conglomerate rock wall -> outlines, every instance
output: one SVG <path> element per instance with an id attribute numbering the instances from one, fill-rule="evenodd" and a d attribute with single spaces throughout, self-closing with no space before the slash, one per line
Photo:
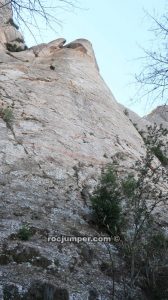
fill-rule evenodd
<path id="1" fill-rule="evenodd" d="M 114 243 L 92 242 L 87 240 L 80 243 L 72 242 L 51 242 L 51 237 L 66 235 L 80 237 L 100 235 L 96 227 L 92 226 L 90 196 L 97 182 L 102 167 L 118 158 L 122 161 L 123 169 L 128 169 L 133 162 L 145 154 L 145 149 L 142 139 L 136 130 L 114 98 L 111 92 L 101 77 L 91 43 L 83 38 L 67 44 L 64 39 L 58 39 L 48 44 L 42 44 L 20 52 L 11 52 L 6 47 L 7 40 L 1 43 L 0 56 L 0 203 L 1 248 L 0 257 L 0 299 L 58 299 L 62 300 L 71 299 L 101 299 L 108 300 L 112 298 L 113 284 L 111 276 L 103 266 L 110 264 L 109 249 L 113 256 L 118 273 L 118 279 L 116 293 L 117 299 L 122 299 L 123 286 L 120 280 L 122 273 L 122 262 Z M 20 240 L 17 233 L 27 225 L 31 232 L 31 238 L 27 241 Z M 6 30 L 6 19 L 0 19 L 3 23 L 0 28 L 2 35 Z"/>
<path id="2" fill-rule="evenodd" d="M 2 287 L 7 293 L 12 289 L 21 289 L 21 293 L 28 290 L 37 279 L 41 282 L 47 280 L 53 285 L 65 289 L 72 299 L 98 299 L 88 295 L 102 295 L 103 299 L 111 299 L 112 280 L 101 271 L 101 264 L 110 258 L 105 243 L 49 243 L 46 237 L 54 235 L 96 236 L 98 232 L 89 224 L 91 211 L 89 199 L 89 194 L 95 186 L 102 167 L 111 162 L 116 157 L 121 157 L 126 168 L 130 165 L 132 160 L 138 159 L 145 151 L 141 138 L 131 123 L 121 110 L 99 73 L 95 57 L 90 42 L 80 39 L 64 46 L 65 39 L 60 39 L 47 44 L 43 44 L 21 52 L 10 52 L 3 49 L 0 54 L 1 67 L 0 72 L 0 101 L 1 109 L 8 109 L 12 114 L 13 120 L 0 119 L 0 182 L 1 214 L 1 247 L 2 269 L 1 273 Z M 23 243 L 17 239 L 17 233 L 26 223 L 31 229 L 33 234 L 31 240 Z M 25 294 L 24 299 L 34 292 L 29 291 Z M 115 255 L 116 249 L 110 244 Z M 39 284 L 39 289 L 46 289 Z M 37 296 L 31 296 L 33 300 Z"/>

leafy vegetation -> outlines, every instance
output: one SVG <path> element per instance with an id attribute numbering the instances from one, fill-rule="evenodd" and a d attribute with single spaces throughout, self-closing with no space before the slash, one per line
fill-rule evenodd
<path id="1" fill-rule="evenodd" d="M 168 138 L 167 140 L 168 134 L 168 129 L 164 128 L 163 128 L 162 124 L 159 126 L 158 127 L 156 123 L 153 125 L 152 125 L 145 127 L 148 129 L 145 131 L 140 131 L 138 130 L 142 137 L 147 148 L 151 150 L 151 151 L 159 160 L 164 166 L 168 165 L 167 148 L 168 150 Z"/>
<path id="2" fill-rule="evenodd" d="M 127 289 L 130 299 L 134 299 L 134 296 L 131 296 L 132 291 L 138 286 L 144 291 L 146 295 L 150 294 L 151 299 L 168 299 L 167 278 L 168 268 L 166 264 L 168 248 L 168 241 L 163 230 L 155 223 L 154 213 L 159 206 L 167 203 L 167 198 L 166 185 L 168 173 L 166 169 L 161 166 L 155 166 L 151 149 L 147 147 L 147 154 L 141 161 L 137 161 L 132 168 L 135 172 L 121 176 L 119 169 L 109 166 L 102 172 L 102 176 L 93 196 L 91 199 L 97 223 L 99 226 L 111 235 L 119 233 L 121 242 L 118 244 L 118 248 L 125 261 L 125 275 L 129 284 L 129 289 Z M 165 285 L 161 284 L 161 276 L 163 278 Z M 165 184 L 165 190 L 161 189 L 160 186 L 164 187 Z M 159 295 L 163 295 L 167 298 L 163 298 Z M 112 261 L 111 269 L 114 264 Z"/>
<path id="3" fill-rule="evenodd" d="M 100 183 L 96 189 L 92 198 L 91 199 L 92 204 L 96 219 L 98 225 L 103 228 L 109 233 L 113 233 L 117 231 L 119 227 L 121 210 L 120 203 L 121 198 L 120 187 L 118 184 L 118 178 L 117 173 L 114 168 L 111 167 L 113 166 L 108 166 L 104 173 L 103 172 L 102 176 L 100 180 Z"/>
<path id="4" fill-rule="evenodd" d="M 0 108 L 0 116 L 6 123 L 8 127 L 10 127 L 12 123 L 14 118 L 13 114 L 12 109 L 11 109 L 8 107 L 4 108 Z"/>
<path id="5" fill-rule="evenodd" d="M 168 157 L 163 152 L 159 146 L 155 147 L 152 147 L 151 150 L 154 154 L 159 160 L 162 164 L 163 166 L 167 166 L 168 164 Z"/>
<path id="6" fill-rule="evenodd" d="M 149 150 L 156 156 L 163 166 L 167 166 L 168 164 L 168 152 L 167 154 L 168 148 L 168 129 L 165 128 L 164 129 L 162 124 L 161 123 L 159 127 L 155 122 L 154 125 L 152 125 L 146 126 L 146 130 L 139 130 L 137 123 L 133 123 L 131 119 L 129 118 L 132 123 L 136 129 L 142 137 L 146 147 Z M 127 110 L 125 108 L 124 114 L 129 117 L 129 114 Z"/>
<path id="7" fill-rule="evenodd" d="M 23 226 L 22 229 L 21 227 L 18 233 L 18 238 L 21 240 L 25 241 L 29 240 L 32 235 L 31 231 L 30 230 L 27 226 Z"/>

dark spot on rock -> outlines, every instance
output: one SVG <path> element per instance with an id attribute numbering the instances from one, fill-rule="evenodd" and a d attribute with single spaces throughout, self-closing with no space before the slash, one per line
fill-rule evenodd
<path id="1" fill-rule="evenodd" d="M 75 49 L 82 52 L 86 54 L 87 53 L 87 49 L 80 43 L 76 42 L 73 42 L 65 46 L 66 48 Z"/>
<path id="2" fill-rule="evenodd" d="M 58 247 L 58 251 L 62 253 L 63 251 L 62 252 L 63 245 L 62 244 L 58 244 L 57 249 Z"/>
<path id="3" fill-rule="evenodd" d="M 51 266 L 52 261 L 47 258 L 43 256 L 39 256 L 41 257 L 36 257 L 36 258 L 32 260 L 32 265 L 34 265 L 38 267 L 47 268 L 50 264 Z"/>
<path id="4" fill-rule="evenodd" d="M 110 277 L 113 277 L 114 274 L 113 273 L 112 265 L 111 264 L 106 262 L 102 262 L 100 266 L 100 270 L 106 275 Z"/>
<path id="5" fill-rule="evenodd" d="M 88 300 L 99 300 L 99 295 L 96 289 L 92 288 L 94 289 L 92 289 L 89 291 L 89 295 Z"/>
<path id="6" fill-rule="evenodd" d="M 50 64 L 50 69 L 53 70 L 55 70 L 55 66 L 51 65 Z"/>
<path id="7" fill-rule="evenodd" d="M 81 192 L 81 196 L 85 203 L 87 206 L 87 204 L 90 200 L 90 195 L 87 187 L 83 187 L 82 191 Z"/>
<path id="8" fill-rule="evenodd" d="M 87 262 L 87 263 L 91 264 L 92 260 L 93 260 L 94 254 L 93 250 L 89 248 L 90 247 L 84 245 L 84 246 L 81 247 L 81 254 L 80 252 L 83 261 Z"/>
<path id="9" fill-rule="evenodd" d="M 18 263 L 27 262 L 31 262 L 31 260 L 35 257 L 40 256 L 40 254 L 38 250 L 32 247 L 28 247 L 24 248 L 18 247 L 19 248 L 14 248 L 12 252 L 14 253 L 11 253 L 13 257 L 13 260 Z"/>
<path id="10" fill-rule="evenodd" d="M 6 264 L 10 263 L 11 259 L 10 256 L 9 256 L 6 254 L 1 254 L 0 257 L 0 265 L 8 265 Z"/>

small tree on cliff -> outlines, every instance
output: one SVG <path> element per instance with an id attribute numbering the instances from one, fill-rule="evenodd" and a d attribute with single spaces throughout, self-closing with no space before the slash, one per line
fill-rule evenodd
<path id="1" fill-rule="evenodd" d="M 168 298 L 167 283 L 167 277 L 165 277 L 168 271 L 165 267 L 165 263 L 167 259 L 168 241 L 164 235 L 164 231 L 157 224 L 154 217 L 154 213 L 168 204 L 167 187 L 168 170 L 161 165 L 157 165 L 151 150 L 148 146 L 146 155 L 141 161 L 137 161 L 133 166 L 134 172 L 123 176 L 119 176 L 120 171 L 112 167 L 108 167 L 103 174 L 100 183 L 91 199 L 97 222 L 101 229 L 105 229 L 110 235 L 120 234 L 120 243 L 118 243 L 118 248 L 124 259 L 126 268 L 125 275 L 127 279 L 127 292 L 125 296 L 132 297 L 132 294 L 138 284 L 144 290 L 155 296 L 151 299 L 161 299 L 159 295 L 166 295 Z M 161 277 L 164 284 L 160 285 Z M 113 268 L 113 261 L 111 261 L 111 268 Z"/>

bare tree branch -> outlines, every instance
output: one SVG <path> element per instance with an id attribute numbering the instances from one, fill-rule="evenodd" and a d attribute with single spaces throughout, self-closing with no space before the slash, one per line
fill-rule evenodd
<path id="1" fill-rule="evenodd" d="M 142 62 L 144 66 L 139 74 L 135 75 L 136 82 L 140 85 L 141 97 L 142 98 L 146 97 L 149 94 L 152 100 L 153 98 L 152 102 L 163 100 L 166 104 L 168 101 L 168 45 L 168 18 L 165 13 L 160 20 L 149 14 L 148 15 L 154 23 L 155 27 L 150 30 L 154 33 L 156 43 L 155 50 L 149 50 L 142 48 L 143 52 L 144 52 L 145 56 L 141 58 Z"/>
<path id="2" fill-rule="evenodd" d="M 12 7 L 14 18 L 18 24 L 21 29 L 24 25 L 34 37 L 32 28 L 37 28 L 40 34 L 41 28 L 41 24 L 45 24 L 48 28 L 55 32 L 56 32 L 56 28 L 61 26 L 61 21 L 58 17 L 60 11 L 66 11 L 73 12 L 75 8 L 79 8 L 77 0 L 35 0 L 0 0 L 0 9 L 2 9 L 6 6 L 7 7 Z"/>

